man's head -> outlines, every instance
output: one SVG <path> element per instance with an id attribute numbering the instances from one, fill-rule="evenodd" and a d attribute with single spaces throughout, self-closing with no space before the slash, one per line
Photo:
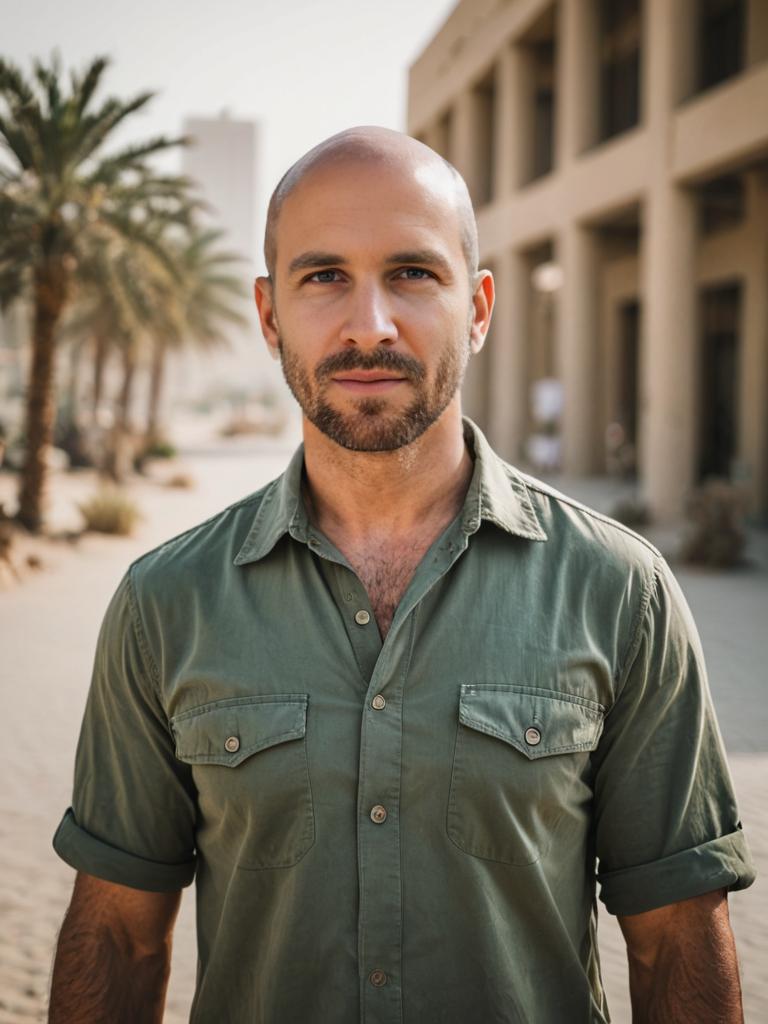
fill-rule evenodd
<path id="1" fill-rule="evenodd" d="M 473 281 L 478 271 L 478 239 L 475 217 L 467 186 L 458 171 L 446 160 L 430 148 L 409 136 L 387 129 L 371 127 L 349 129 L 328 138 L 311 149 L 292 165 L 279 181 L 272 194 L 268 207 L 264 243 L 264 257 L 269 277 L 274 280 L 277 255 L 277 226 L 282 207 L 286 199 L 312 170 L 324 166 L 352 162 L 377 166 L 409 166 L 412 171 L 419 167 L 423 179 L 431 178 L 433 184 L 441 181 L 446 198 L 451 198 L 458 221 L 462 247 L 470 277 Z"/>
<path id="2" fill-rule="evenodd" d="M 257 279 L 256 292 L 263 332 L 270 348 L 281 357 L 286 379 L 308 420 L 339 445 L 354 450 L 387 451 L 415 441 L 455 401 L 470 352 L 480 350 L 488 325 L 494 293 L 489 273 L 477 271 L 477 236 L 473 212 L 464 181 L 448 163 L 427 147 L 403 134 L 379 128 L 356 128 L 331 137 L 301 158 L 280 180 L 269 206 L 264 252 L 270 277 Z"/>

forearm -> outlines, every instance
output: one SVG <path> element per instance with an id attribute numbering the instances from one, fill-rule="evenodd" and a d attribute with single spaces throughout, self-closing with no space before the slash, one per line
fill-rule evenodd
<path id="1" fill-rule="evenodd" d="M 84 919 L 84 915 L 70 910 L 66 917 L 60 934 L 54 966 L 48 1024 L 161 1024 L 170 967 L 170 941 L 156 951 L 137 950 L 125 937 L 114 933 L 108 926 Z"/>
<path id="2" fill-rule="evenodd" d="M 669 932 L 656 950 L 653 958 L 637 958 L 630 953 L 629 962 L 633 1024 L 698 1024 L 705 1021 L 709 1024 L 743 1024 L 742 997 L 735 945 L 726 915 L 708 920 L 705 926 L 694 938 L 681 929 Z"/>

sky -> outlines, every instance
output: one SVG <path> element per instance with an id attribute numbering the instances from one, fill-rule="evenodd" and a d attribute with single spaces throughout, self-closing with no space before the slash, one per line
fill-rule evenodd
<path id="1" fill-rule="evenodd" d="M 180 133 L 184 116 L 215 116 L 225 110 L 233 117 L 258 120 L 261 127 L 261 182 L 258 201 L 263 204 L 283 171 L 312 145 L 336 131 L 354 124 L 375 124 L 404 129 L 408 66 L 453 9 L 456 0 L 336 0 L 328 5 L 315 0 L 135 0 L 130 4 L 106 0 L 23 0 L 0 0 L 0 55 L 28 69 L 30 58 L 59 51 L 66 66 L 81 67 L 96 55 L 107 54 L 115 61 L 105 80 L 106 91 L 125 97 L 149 88 L 159 93 L 147 112 L 134 119 L 130 137 Z"/>

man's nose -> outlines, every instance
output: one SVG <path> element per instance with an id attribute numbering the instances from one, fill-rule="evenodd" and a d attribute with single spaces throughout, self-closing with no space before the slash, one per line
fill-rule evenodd
<path id="1" fill-rule="evenodd" d="M 348 346 L 354 345 L 364 349 L 372 349 L 381 344 L 392 345 L 397 341 L 398 331 L 393 318 L 390 300 L 381 284 L 373 282 L 363 282 L 356 287 L 351 295 L 347 315 L 342 330 L 342 342 Z"/>

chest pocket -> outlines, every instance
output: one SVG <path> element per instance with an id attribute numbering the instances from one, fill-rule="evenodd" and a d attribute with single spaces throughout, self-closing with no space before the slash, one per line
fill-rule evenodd
<path id="1" fill-rule="evenodd" d="M 288 867 L 298 862 L 314 843 L 315 832 L 306 743 L 307 694 L 280 694 L 220 700 L 179 714 L 170 720 L 178 759 L 193 766 L 193 776 L 198 792 L 198 848 L 209 859 L 236 859 L 239 867 L 256 869 Z"/>
<path id="2" fill-rule="evenodd" d="M 517 865 L 532 864 L 547 852 L 558 824 L 564 815 L 585 816 L 591 799 L 589 754 L 597 745 L 603 726 L 603 708 L 596 702 L 555 691 L 519 686 L 485 685 L 461 685 L 458 722 L 447 817 L 447 836 L 463 851 L 477 857 Z"/>

